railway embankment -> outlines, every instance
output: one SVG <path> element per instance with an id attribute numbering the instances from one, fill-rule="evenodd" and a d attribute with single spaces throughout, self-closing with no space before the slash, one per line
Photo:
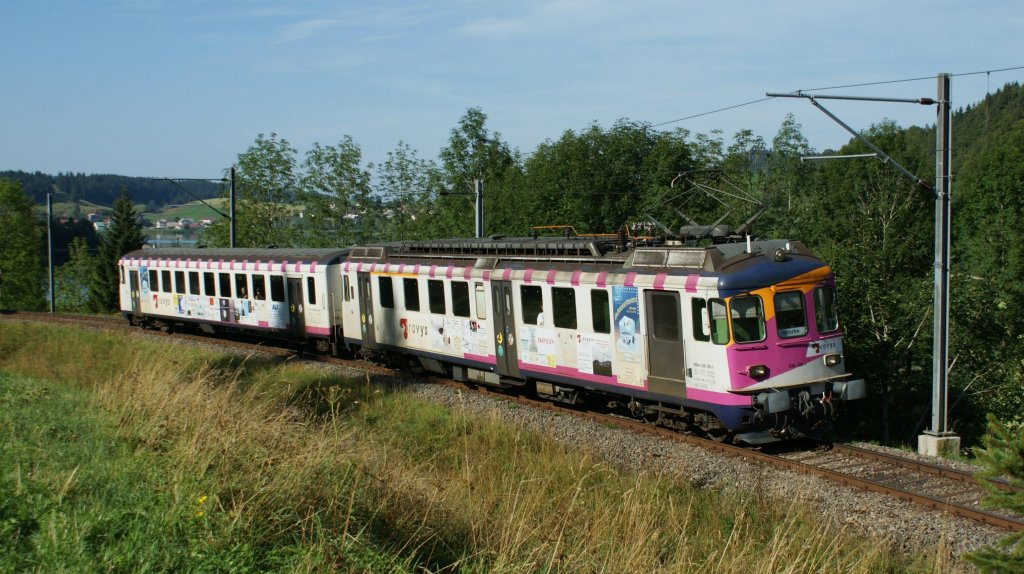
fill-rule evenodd
<path id="1" fill-rule="evenodd" d="M 562 414 L 542 412 L 433 385 L 404 384 L 277 357 L 182 345 L 167 338 L 0 321 L 0 367 L 4 400 L 2 467 L 24 469 L 2 477 L 4 490 L 32 493 L 42 504 L 22 507 L 17 534 L 3 554 L 14 571 L 38 558 L 39 539 L 57 531 L 61 553 L 107 567 L 180 566 L 185 570 L 234 564 L 237 571 L 296 569 L 335 571 L 483 570 L 785 572 L 959 571 L 953 539 L 967 535 L 942 515 L 896 506 L 885 512 L 862 493 L 829 489 L 812 481 Z M 69 445 L 91 450 L 81 433 L 50 430 L 56 412 L 99 418 L 104 443 L 116 444 L 127 460 L 120 466 L 152 468 L 151 478 L 124 473 L 143 495 L 90 500 L 89 478 L 94 460 L 61 457 Z M 82 509 L 107 506 L 106 520 L 160 516 L 161 536 L 148 536 L 146 525 L 112 531 Z M 909 554 L 893 532 L 917 527 L 901 517 L 917 512 L 932 528 L 905 544 L 920 544 Z M 50 402 L 65 389 L 76 397 L 71 409 Z M 18 419 L 21 407 L 44 415 Z M 847 499 L 845 511 L 822 502 Z M 33 449 L 14 448 L 27 440 Z"/>

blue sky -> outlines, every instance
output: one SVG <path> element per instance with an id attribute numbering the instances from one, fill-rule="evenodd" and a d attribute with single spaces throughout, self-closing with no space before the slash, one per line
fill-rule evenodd
<path id="1" fill-rule="evenodd" d="M 365 162 L 381 162 L 401 139 L 427 158 L 434 158 L 467 108 L 480 107 L 488 116 L 488 127 L 525 154 L 568 129 L 579 130 L 594 122 L 607 127 L 620 118 L 656 124 L 762 98 L 765 93 L 924 77 L 921 81 L 820 92 L 832 94 L 910 98 L 935 96 L 937 72 L 964 73 L 1024 66 L 1024 5 L 1018 1 L 813 1 L 565 0 L 549 1 L 433 0 L 429 1 L 211 0 L 0 0 L 0 170 L 102 172 L 136 176 L 217 177 L 261 134 L 278 133 L 302 153 L 313 143 L 334 144 L 349 134 L 362 149 Z M 820 150 L 841 145 L 849 136 L 805 100 L 777 99 L 662 126 L 704 133 L 720 128 L 727 139 L 745 127 L 770 141 L 787 113 L 794 113 L 811 145 Z M 934 123 L 934 109 L 904 104 L 824 102 L 843 120 L 859 130 L 889 117 L 904 126 Z M 1024 80 L 1024 70 L 953 77 L 954 106 L 973 104 L 1007 82 Z"/>

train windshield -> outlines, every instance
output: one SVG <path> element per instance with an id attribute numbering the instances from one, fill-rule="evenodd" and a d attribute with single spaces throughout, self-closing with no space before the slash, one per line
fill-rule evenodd
<path id="1" fill-rule="evenodd" d="M 822 333 L 834 331 L 838 329 L 838 319 L 835 289 L 829 285 L 823 285 L 815 288 L 814 293 L 815 318 L 818 331 Z"/>
<path id="2" fill-rule="evenodd" d="M 804 293 L 800 291 L 788 291 L 775 294 L 774 303 L 778 334 L 780 338 L 790 338 L 806 335 L 808 330 L 807 319 L 804 306 Z"/>
<path id="3" fill-rule="evenodd" d="M 763 341 L 765 337 L 765 327 L 764 316 L 761 298 L 757 296 L 737 296 L 731 300 L 730 304 L 732 329 L 735 342 L 740 343 Z"/>

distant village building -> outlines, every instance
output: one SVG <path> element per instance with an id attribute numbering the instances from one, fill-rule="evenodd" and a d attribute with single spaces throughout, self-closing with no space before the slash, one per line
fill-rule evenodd
<path id="1" fill-rule="evenodd" d="M 168 220 L 166 219 L 161 219 L 157 220 L 154 226 L 157 229 L 164 229 L 168 228 Z"/>

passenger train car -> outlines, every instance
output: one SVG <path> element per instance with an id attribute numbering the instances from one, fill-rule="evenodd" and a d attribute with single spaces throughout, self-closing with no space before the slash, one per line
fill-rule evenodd
<path id="1" fill-rule="evenodd" d="M 845 371 L 832 270 L 797 241 L 760 241 L 692 247 L 677 245 L 628 245 L 620 240 L 592 238 L 491 238 L 370 245 L 341 250 L 203 250 L 156 249 L 133 252 L 122 258 L 122 310 L 132 322 L 164 325 L 197 324 L 206 330 L 241 329 L 312 341 L 322 350 L 355 352 L 384 361 L 414 361 L 425 369 L 476 384 L 527 388 L 546 398 L 568 402 L 596 399 L 626 407 L 634 415 L 666 426 L 695 430 L 717 438 L 760 443 L 805 433 L 828 424 L 840 403 L 864 397 L 867 385 Z"/>
<path id="2" fill-rule="evenodd" d="M 190 324 L 210 333 L 227 329 L 309 340 L 322 350 L 337 352 L 336 342 L 340 339 L 341 309 L 334 294 L 340 292 L 339 267 L 348 250 L 325 249 L 144 249 L 127 253 L 119 260 L 121 311 L 131 322 L 167 328 Z"/>

